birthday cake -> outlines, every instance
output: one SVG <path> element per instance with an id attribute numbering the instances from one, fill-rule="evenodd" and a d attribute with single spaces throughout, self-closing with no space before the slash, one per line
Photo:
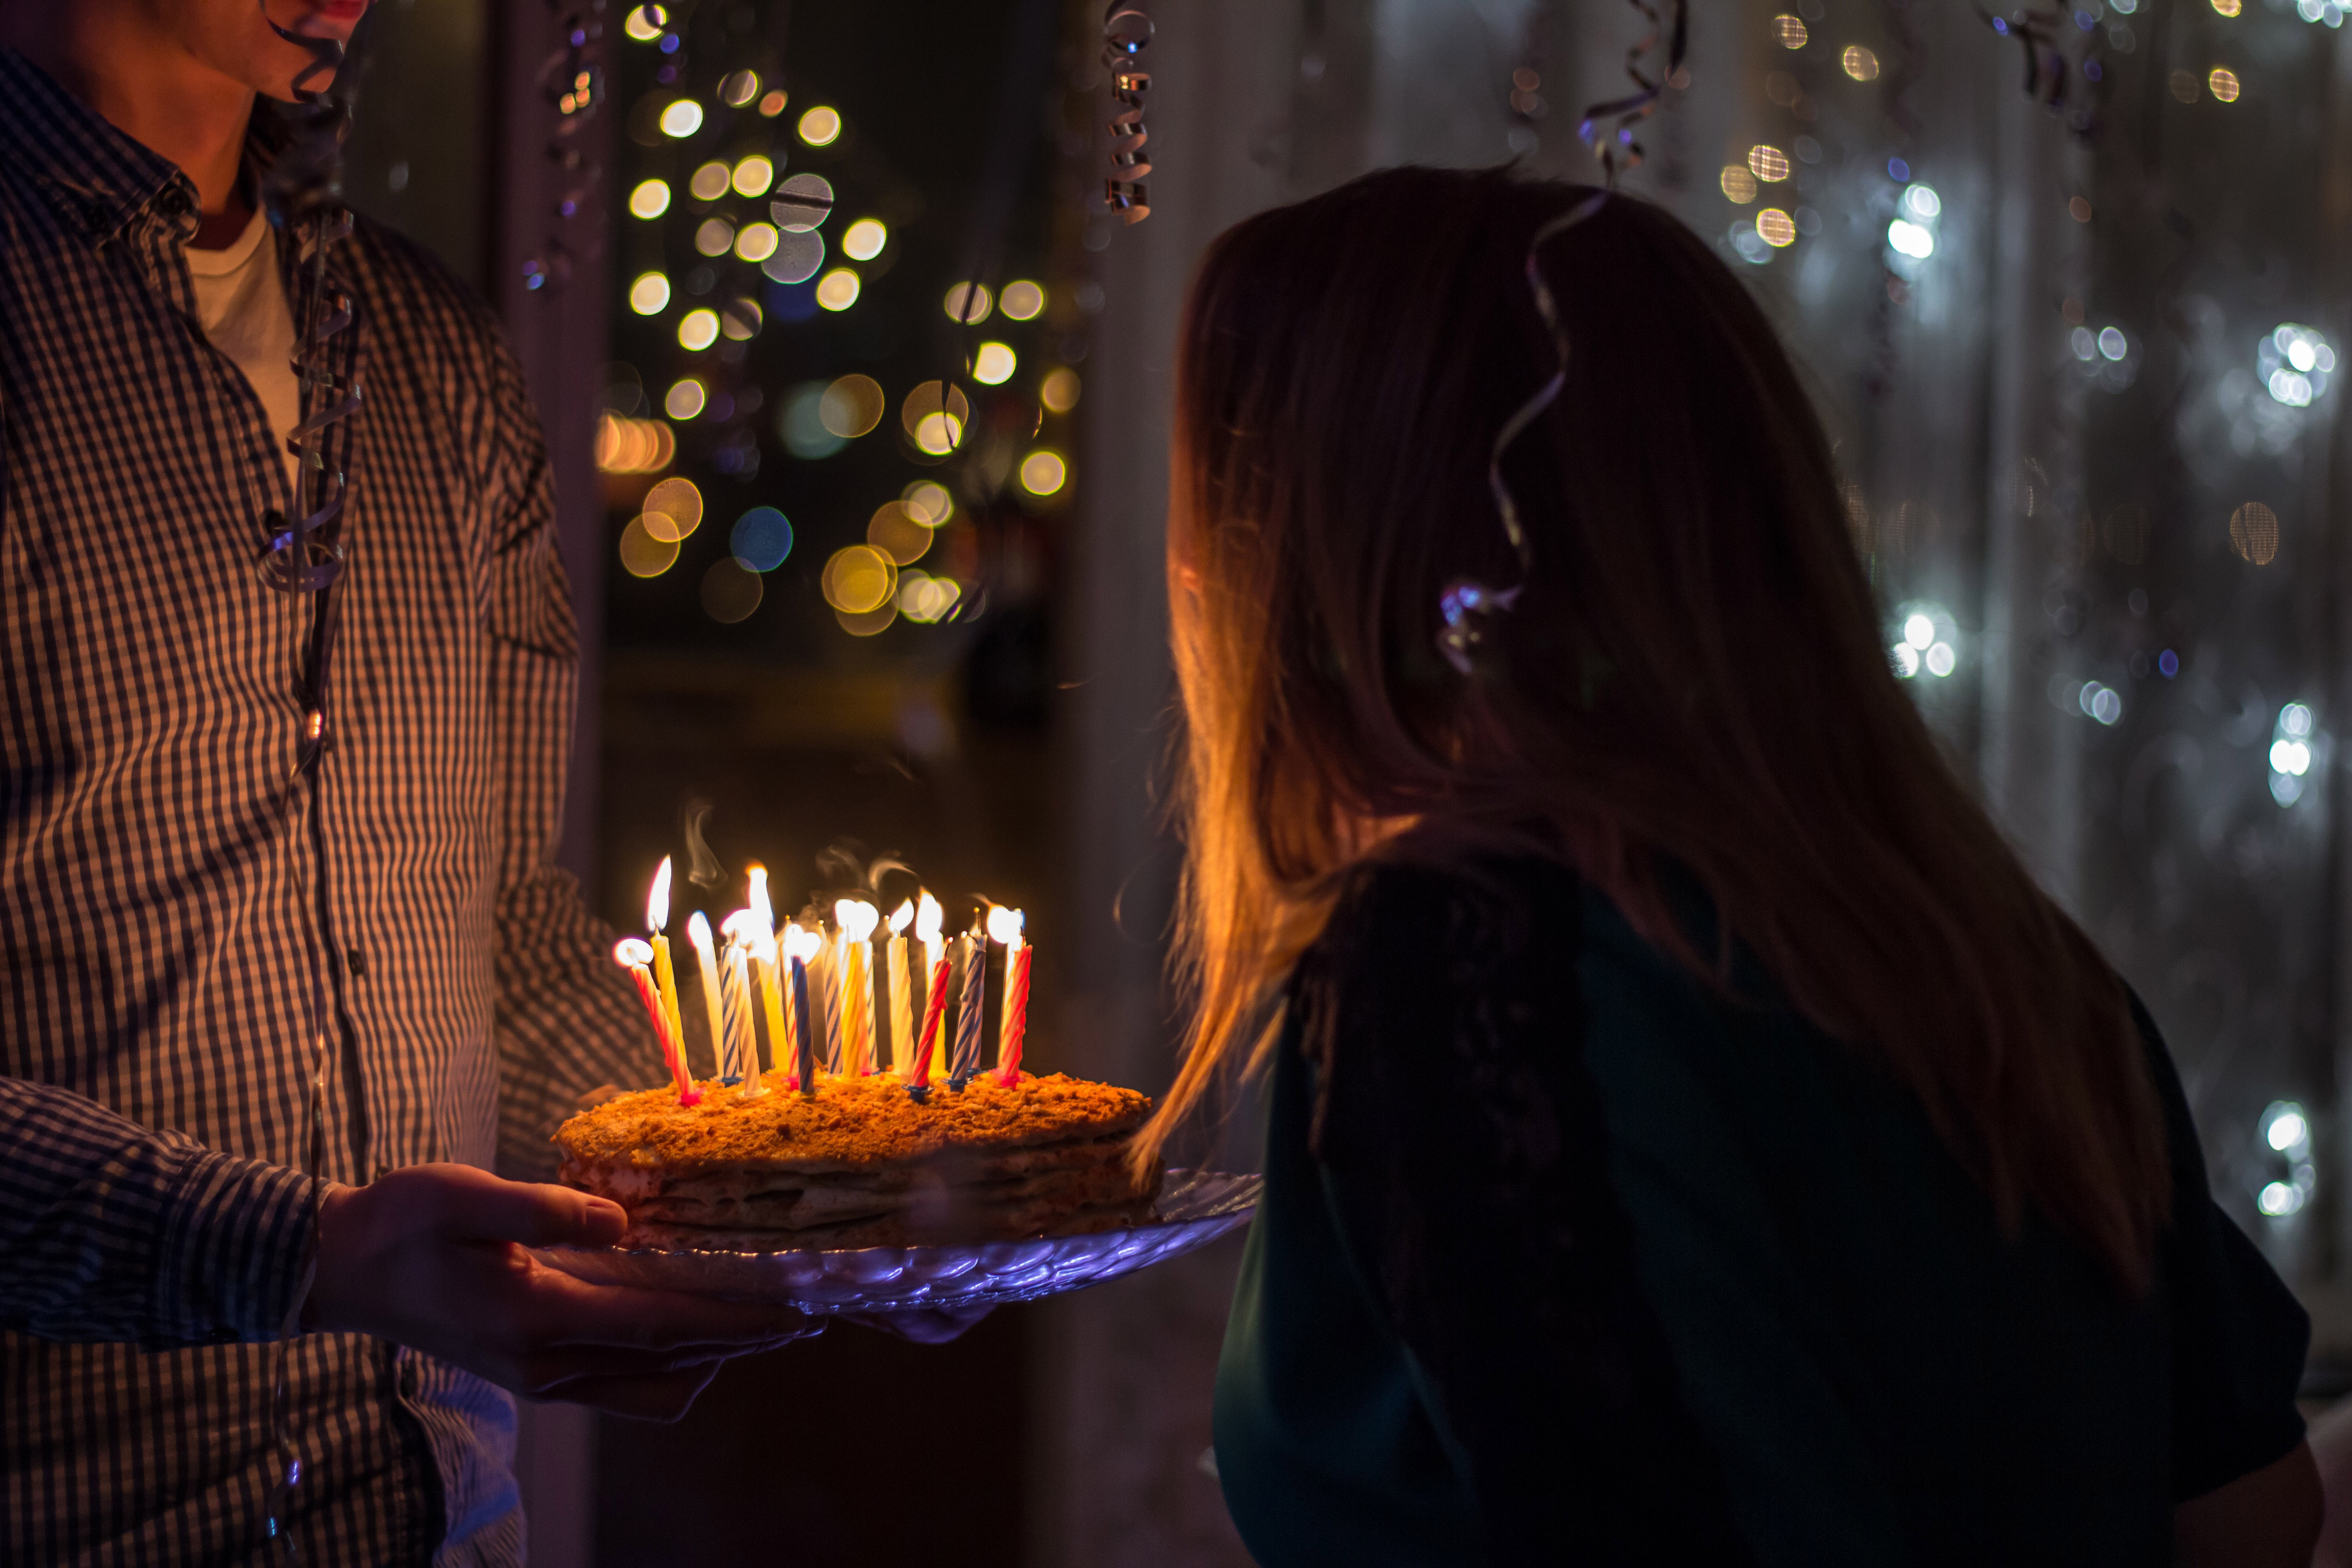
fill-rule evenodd
<path id="1" fill-rule="evenodd" d="M 1139 1092 L 1067 1077 L 980 1073 L 960 1089 L 940 1082 L 916 1095 L 897 1073 L 818 1077 L 814 1095 L 790 1088 L 785 1075 L 767 1073 L 756 1093 L 714 1082 L 690 1105 L 669 1088 L 625 1094 L 566 1121 L 557 1133 L 564 1184 L 618 1202 L 630 1215 L 624 1247 L 751 1251 L 960 1243 L 1083 1234 L 1146 1219 L 1161 1181 L 1157 1166 L 1139 1181 L 1125 1161 L 1127 1140 L 1150 1114 L 1151 1100 Z"/>

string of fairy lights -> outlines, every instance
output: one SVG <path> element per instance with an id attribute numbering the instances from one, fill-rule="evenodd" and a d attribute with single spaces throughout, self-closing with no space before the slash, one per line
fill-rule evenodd
<path id="1" fill-rule="evenodd" d="M 908 310 L 903 287 L 877 306 L 871 286 L 902 258 L 905 235 L 845 110 L 830 100 L 802 101 L 755 43 L 694 22 L 690 7 L 646 3 L 628 12 L 619 30 L 655 78 L 625 119 L 635 166 L 625 177 L 623 251 L 641 263 L 623 272 L 625 310 L 659 333 L 659 365 L 617 366 L 598 426 L 595 458 L 610 499 L 631 512 L 615 542 L 620 565 L 635 579 L 659 579 L 676 569 L 705 526 L 726 528 L 724 552 L 702 568 L 698 602 L 713 622 L 741 623 L 759 611 L 779 570 L 818 538 L 832 545 L 813 581 L 843 633 L 868 638 L 903 621 L 920 627 L 966 620 L 984 600 L 982 532 L 1000 500 L 1027 513 L 1052 511 L 1066 499 L 1072 477 L 1063 428 L 1082 388 L 1053 325 L 1071 309 L 1040 279 L 939 279 L 932 299 L 961 337 L 963 362 L 894 387 L 868 368 L 770 386 L 756 368 L 787 357 L 750 353 L 761 337 L 875 310 Z M 785 499 L 795 466 L 819 465 L 878 442 L 893 448 L 910 472 L 861 506 L 862 537 L 834 543 L 856 520 L 832 514 L 794 521 Z M 716 514 L 721 482 L 761 495 L 729 520 Z M 804 346 L 793 343 L 789 359 L 805 366 Z"/>

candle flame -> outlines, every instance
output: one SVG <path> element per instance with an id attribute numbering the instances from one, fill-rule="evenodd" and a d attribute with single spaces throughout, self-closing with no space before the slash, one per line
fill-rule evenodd
<path id="1" fill-rule="evenodd" d="M 688 938 L 698 954 L 709 956 L 715 955 L 715 945 L 711 930 L 706 918 L 700 910 L 697 910 L 689 918 L 688 923 Z"/>
<path id="2" fill-rule="evenodd" d="M 667 923 L 673 868 L 671 858 L 664 857 L 656 872 L 649 892 L 646 908 L 646 922 L 648 929 L 656 932 L 663 932 Z"/>
<path id="3" fill-rule="evenodd" d="M 815 958 L 822 950 L 823 939 L 818 933 L 795 922 L 786 925 L 782 930 L 782 942 L 784 954 L 787 959 L 796 958 L 805 962 Z"/>
<path id="4" fill-rule="evenodd" d="M 916 910 L 912 900 L 904 900 L 891 914 L 887 922 L 888 929 L 894 935 L 903 933 L 915 917 Z"/>
<path id="5" fill-rule="evenodd" d="M 614 962 L 625 967 L 642 967 L 651 964 L 654 955 L 653 949 L 649 943 L 638 938 L 625 937 L 616 942 L 613 950 Z"/>
<path id="6" fill-rule="evenodd" d="M 762 864 L 753 861 L 747 866 L 747 877 L 749 881 L 748 913 L 756 918 L 760 924 L 772 933 L 775 921 L 768 888 L 768 872 Z"/>
<path id="7" fill-rule="evenodd" d="M 987 912 L 986 922 L 987 934 L 991 940 L 1007 947 L 1009 951 L 1016 951 L 1022 945 L 1025 914 L 1021 910 L 992 905 Z"/>
<path id="8" fill-rule="evenodd" d="M 937 900 L 925 890 L 921 895 L 916 921 L 917 936 L 926 943 L 936 944 L 942 941 L 943 910 Z"/>
<path id="9" fill-rule="evenodd" d="M 879 919 L 878 910 L 872 904 L 860 900 L 843 899 L 836 901 L 835 908 L 835 919 L 844 939 L 853 942 L 865 941 L 870 937 Z"/>
<path id="10" fill-rule="evenodd" d="M 758 934 L 768 930 L 751 909 L 740 909 L 728 915 L 719 925 L 719 933 L 732 944 L 749 947 L 755 945 Z"/>

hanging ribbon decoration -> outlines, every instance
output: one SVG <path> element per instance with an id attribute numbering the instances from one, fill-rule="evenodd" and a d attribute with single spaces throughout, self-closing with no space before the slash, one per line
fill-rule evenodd
<path id="1" fill-rule="evenodd" d="M 1674 0 L 1671 36 L 1664 68 L 1654 76 L 1644 73 L 1643 60 L 1657 46 L 1663 30 L 1657 7 L 1644 0 L 1630 0 L 1650 23 L 1649 30 L 1628 53 L 1627 72 L 1640 90 L 1631 96 L 1587 107 L 1578 133 L 1601 163 L 1606 184 L 1539 228 L 1529 243 L 1524 265 L 1525 279 L 1558 361 L 1554 373 L 1503 425 L 1490 452 L 1488 482 L 1501 526 L 1519 566 L 1520 584 L 1503 589 L 1466 577 L 1452 580 L 1440 594 L 1437 643 L 1442 657 L 1463 676 L 1474 673 L 1475 653 L 1501 616 L 1515 606 L 1533 569 L 1533 555 L 1516 501 L 1501 468 L 1508 447 L 1560 396 L 1568 370 L 1570 343 L 1553 296 L 1539 268 L 1540 255 L 1547 243 L 1588 219 L 1606 203 L 1620 171 L 1638 166 L 1643 154 L 1631 127 L 1654 111 L 1664 89 L 1680 74 L 1687 40 L 1686 0 Z"/>
<path id="2" fill-rule="evenodd" d="M 1143 150 L 1149 138 L 1144 123 L 1145 96 L 1150 85 L 1150 74 L 1136 68 L 1136 62 L 1153 39 L 1154 25 L 1139 5 L 1110 0 L 1105 16 L 1102 62 L 1110 72 L 1112 97 L 1118 108 L 1108 122 L 1111 173 L 1106 184 L 1106 204 L 1129 225 L 1143 221 L 1151 213 L 1145 181 L 1152 166 Z"/>

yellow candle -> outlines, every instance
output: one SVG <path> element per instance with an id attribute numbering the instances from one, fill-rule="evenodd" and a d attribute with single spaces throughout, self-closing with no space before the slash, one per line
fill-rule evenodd
<path id="1" fill-rule="evenodd" d="M 915 918 L 915 905 L 908 900 L 894 911 L 888 923 L 891 933 L 887 942 L 887 973 L 890 1008 L 891 1064 L 903 1077 L 913 1070 L 916 1044 L 914 1037 L 914 1010 L 908 967 L 909 942 L 904 933 Z"/>
<path id="2" fill-rule="evenodd" d="M 725 1076 L 727 1039 L 721 1011 L 720 984 L 715 944 L 709 924 L 699 910 L 688 921 L 688 937 L 697 954 L 708 1025 L 717 1063 L 714 1076 Z"/>
<path id="3" fill-rule="evenodd" d="M 787 1026 L 779 959 L 779 945 L 764 867 L 755 862 L 747 868 L 750 893 L 746 937 L 757 973 L 769 1038 L 770 1056 L 776 1070 L 788 1074 L 793 1073 L 797 1047 Z"/>
<path id="4" fill-rule="evenodd" d="M 835 902 L 835 921 L 839 928 L 837 971 L 839 1006 L 842 1014 L 843 1075 L 854 1077 L 874 1070 L 870 1052 L 872 1030 L 871 935 L 878 921 L 878 910 L 864 900 L 842 900 Z"/>
<path id="5" fill-rule="evenodd" d="M 651 932 L 652 965 L 657 991 L 668 1022 L 671 1038 L 677 1042 L 683 1060 L 684 1035 L 669 942 L 664 933 L 667 921 L 672 877 L 672 860 L 665 856 L 657 870 L 648 895 L 647 925 Z"/>

